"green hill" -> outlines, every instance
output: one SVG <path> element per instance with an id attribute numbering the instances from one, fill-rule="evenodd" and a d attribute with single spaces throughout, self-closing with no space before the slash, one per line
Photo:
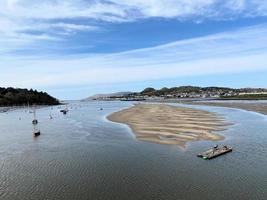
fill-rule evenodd
<path id="1" fill-rule="evenodd" d="M 39 92 L 35 90 L 29 89 L 31 90 L 26 89 L 12 88 L 13 87 L 5 88 L 1 88 L 0 86 L 0 106 L 18 106 L 30 104 L 31 105 L 58 105 L 59 101 L 45 92 Z"/>
<path id="2" fill-rule="evenodd" d="M 173 87 L 169 88 L 165 87 L 158 90 L 157 90 L 153 88 L 147 88 L 143 90 L 140 94 L 142 95 L 155 96 L 168 95 L 172 95 L 180 93 L 185 93 L 189 94 L 192 93 L 199 94 L 207 92 L 219 92 L 224 93 L 222 92 L 237 91 L 234 89 L 222 87 L 205 87 L 187 86 L 181 86 L 179 87 Z"/>

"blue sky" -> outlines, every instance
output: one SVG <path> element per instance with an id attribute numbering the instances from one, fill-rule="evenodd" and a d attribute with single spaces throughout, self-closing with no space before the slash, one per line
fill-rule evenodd
<path id="1" fill-rule="evenodd" d="M 7 86 L 32 88 L 46 91 L 60 99 L 76 99 L 83 98 L 96 93 L 107 93 L 121 91 L 139 91 L 148 86 L 157 88 L 184 85 L 241 87 L 267 87 L 267 0 L 146 0 L 41 0 L 0 0 L 0 86 Z"/>

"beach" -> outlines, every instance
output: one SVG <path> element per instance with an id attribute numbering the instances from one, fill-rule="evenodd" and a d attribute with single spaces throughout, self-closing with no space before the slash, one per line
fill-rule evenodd
<path id="1" fill-rule="evenodd" d="M 148 141 L 163 144 L 177 145 L 184 148 L 188 142 L 203 140 L 219 141 L 225 138 L 217 133 L 224 130 L 231 124 L 227 123 L 224 118 L 215 114 L 207 111 L 181 107 L 179 107 L 163 104 L 137 104 L 132 107 L 118 112 L 113 113 L 107 117 L 110 121 L 127 124 L 132 130 L 138 140 Z"/>
<path id="2" fill-rule="evenodd" d="M 211 101 L 192 101 L 184 102 L 185 104 L 198 105 L 216 106 L 223 107 L 236 108 L 259 113 L 266 115 L 267 115 L 267 102 L 265 101 L 255 101 L 251 100 L 247 101 L 237 100 L 219 100 L 215 101 L 209 100 Z"/>

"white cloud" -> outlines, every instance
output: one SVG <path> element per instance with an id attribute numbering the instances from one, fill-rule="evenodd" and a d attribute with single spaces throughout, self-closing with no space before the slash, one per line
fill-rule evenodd
<path id="1" fill-rule="evenodd" d="M 267 16 L 267 0 L 173 0 L 82 0 L 0 0 L 0 39 L 0 53 L 18 48 L 30 46 L 35 42 L 47 40 L 64 39 L 69 35 L 82 31 L 93 31 L 98 30 L 101 25 L 101 21 L 121 23 L 146 18 L 160 17 L 161 18 L 171 18 L 179 20 L 192 20 L 196 22 L 202 21 L 206 19 L 217 20 L 238 17 L 244 17 Z M 98 25 L 92 25 L 93 22 Z"/>
<path id="2" fill-rule="evenodd" d="M 66 40 L 75 33 L 83 31 L 95 31 L 101 29 L 101 22 L 123 23 L 136 20 L 156 17 L 180 20 L 202 21 L 206 19 L 213 20 L 225 20 L 229 18 L 267 16 L 267 0 L 140 0 L 49 0 L 0 0 L 0 7 L 0 86 L 37 87 L 77 85 L 83 84 L 90 85 L 102 83 L 118 83 L 177 78 L 183 76 L 196 76 L 205 74 L 217 74 L 250 71 L 267 70 L 266 60 L 267 54 L 267 24 L 209 36 L 174 42 L 164 45 L 113 54 L 107 54 L 81 55 L 68 57 L 62 56 L 57 58 L 39 57 L 20 57 L 11 53 L 23 49 L 34 48 L 38 51 L 36 47 L 43 48 L 42 43 Z"/>
<path id="3" fill-rule="evenodd" d="M 126 1 L 120 0 L 110 0 L 115 4 L 123 6 L 126 10 L 130 10 L 130 9 L 138 11 L 141 15 L 143 17 L 159 17 L 174 18 L 185 17 L 191 15 L 202 15 L 206 12 L 207 15 L 208 13 L 208 9 L 215 4 L 216 1 L 212 0 L 193 0 L 195 1 L 189 0 L 147 0 L 149 1 L 135 0 Z"/>
<path id="4" fill-rule="evenodd" d="M 205 18 L 216 15 L 222 17 L 225 15 L 235 15 L 236 10 L 242 11 L 244 16 L 250 13 L 256 13 L 259 15 L 267 15 L 267 9 L 266 0 L 227 0 L 223 1 L 219 0 L 142 0 L 96 0 L 92 1 L 84 0 L 44 0 L 40 1 L 32 0 L 2 0 L 0 6 L 4 9 L 1 9 L 1 13 L 8 16 L 32 19 L 46 19 L 79 18 L 79 17 L 90 18 L 105 20 L 112 20 L 112 17 L 116 17 L 119 20 L 133 20 L 142 17 L 171 17 L 176 18 L 190 16 L 200 16 Z"/>
<path id="5" fill-rule="evenodd" d="M 0 85 L 7 86 L 9 85 L 21 87 L 39 87 L 77 85 L 92 85 L 102 83 L 117 83 L 156 80 L 172 78 L 177 78 L 185 76 L 195 76 L 202 75 L 267 70 L 266 60 L 267 54 L 267 23 L 263 25 L 240 29 L 235 31 L 228 32 L 192 39 L 184 40 L 150 48 L 140 49 L 125 52 L 109 54 L 80 55 L 76 57 L 43 58 L 25 57 L 16 58 L 0 57 L 1 61 L 0 70 L 1 68 L 0 81 Z"/>
<path id="6" fill-rule="evenodd" d="M 82 31 L 93 30 L 97 30 L 98 28 L 99 27 L 84 25 L 75 24 L 63 23 L 59 23 L 55 24 L 51 24 L 47 27 L 56 28 L 61 28 L 67 31 Z"/>

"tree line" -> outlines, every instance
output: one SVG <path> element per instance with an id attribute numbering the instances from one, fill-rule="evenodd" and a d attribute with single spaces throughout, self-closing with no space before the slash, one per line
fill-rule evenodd
<path id="1" fill-rule="evenodd" d="M 30 89 L 24 89 L 8 87 L 9 88 L 4 88 L 0 87 L 0 106 L 12 106 L 31 105 L 57 105 L 59 104 L 59 100 L 51 96 L 45 92 L 40 92 L 36 90 Z"/>
<path id="2" fill-rule="evenodd" d="M 223 87 L 206 87 L 188 86 L 181 86 L 179 87 L 172 87 L 170 88 L 164 87 L 158 90 L 157 90 L 153 88 L 149 87 L 140 92 L 141 95 L 158 96 L 171 94 L 184 93 L 195 93 L 199 94 L 205 92 L 213 92 L 217 91 L 226 92 L 233 90 L 231 91 L 236 91 L 236 89 L 229 88 Z"/>
<path id="3" fill-rule="evenodd" d="M 170 88 L 164 87 L 158 90 L 151 87 L 149 87 L 145 89 L 138 94 L 143 95 L 154 96 L 171 95 L 181 93 L 186 93 L 188 94 L 193 93 L 197 94 L 206 93 L 218 93 L 223 94 L 231 92 L 234 93 L 258 93 L 262 92 L 266 93 L 267 91 L 267 89 L 265 88 L 237 88 L 217 87 L 206 87 L 188 86 L 182 86 L 178 87 L 172 87 Z M 265 95 L 260 95 L 263 96 Z"/>

